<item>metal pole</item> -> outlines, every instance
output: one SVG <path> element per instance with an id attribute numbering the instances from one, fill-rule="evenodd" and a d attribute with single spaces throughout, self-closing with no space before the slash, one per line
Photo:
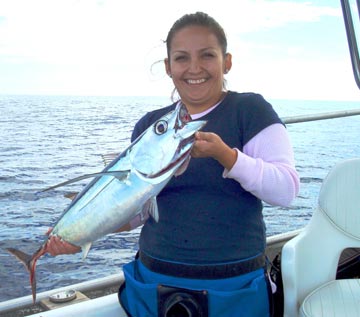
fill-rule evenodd
<path id="1" fill-rule="evenodd" d="M 282 121 L 286 124 L 305 122 L 320 120 L 330 119 L 337 118 L 345 117 L 349 116 L 360 115 L 360 109 L 352 109 L 354 110 L 337 111 L 333 112 L 321 113 L 311 115 L 302 115 L 298 116 L 286 117 L 282 118 Z"/>
<path id="2" fill-rule="evenodd" d="M 348 42 L 353 71 L 355 80 L 358 87 L 360 90 L 360 61 L 358 47 L 357 43 L 356 38 L 351 10 L 350 5 L 348 0 L 341 0 L 342 9 Z M 359 1 L 357 1 L 358 10 L 360 15 L 359 6 Z"/>

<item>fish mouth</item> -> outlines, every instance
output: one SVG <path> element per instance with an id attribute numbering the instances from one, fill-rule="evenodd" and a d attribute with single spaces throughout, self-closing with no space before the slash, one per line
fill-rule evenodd
<path id="1" fill-rule="evenodd" d="M 165 167 L 157 172 L 152 174 L 141 174 L 149 179 L 154 179 L 163 175 L 169 172 L 178 165 L 179 169 L 181 165 L 185 163 L 188 157 L 190 157 L 190 153 L 192 149 L 193 145 L 195 141 L 195 133 L 197 132 L 206 125 L 207 121 L 203 120 L 198 120 L 192 121 L 186 123 L 177 133 L 177 137 L 181 139 L 175 152 L 173 158 L 169 164 Z M 187 168 L 187 162 L 185 168 L 180 174 Z"/>

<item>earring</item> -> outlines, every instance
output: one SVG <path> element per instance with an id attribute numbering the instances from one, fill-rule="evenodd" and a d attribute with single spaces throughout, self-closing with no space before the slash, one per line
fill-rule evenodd
<path id="1" fill-rule="evenodd" d="M 227 69 L 225 69 L 224 74 L 227 74 L 229 70 Z"/>

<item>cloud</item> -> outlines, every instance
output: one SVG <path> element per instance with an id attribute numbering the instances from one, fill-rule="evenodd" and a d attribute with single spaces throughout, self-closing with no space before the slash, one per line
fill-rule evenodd
<path id="1" fill-rule="evenodd" d="M 236 0 L 232 1 L 184 0 L 175 4 L 167 0 L 134 0 L 130 1 L 108 0 L 1 0 L 0 5 L 0 67 L 6 70 L 14 90 L 27 88 L 31 91 L 66 93 L 127 94 L 166 94 L 171 90 L 171 84 L 165 74 L 161 63 L 153 65 L 156 61 L 163 59 L 166 53 L 163 41 L 174 21 L 184 14 L 197 11 L 205 11 L 217 19 L 227 32 L 229 43 L 229 48 L 238 62 L 234 67 L 234 77 L 256 84 L 251 67 L 247 65 L 259 66 L 274 63 L 271 59 L 278 54 L 280 63 L 284 56 L 278 53 L 286 50 L 286 59 L 282 65 L 286 67 L 297 58 L 302 58 L 304 48 L 299 42 L 285 47 L 270 41 L 264 41 L 266 32 L 285 30 L 298 23 L 315 23 L 324 18 L 341 16 L 339 5 L 333 6 L 328 1 L 324 6 L 305 1 Z M 0 81 L 0 93 L 5 84 Z M 273 71 L 270 65 L 265 68 Z M 259 42 L 258 33 L 262 36 Z M 234 86 L 240 90 L 242 86 Z M 30 85 L 30 78 L 34 83 Z"/>
<path id="2" fill-rule="evenodd" d="M 1 2 L 0 7 L 8 23 L 0 28 L 1 54 L 21 58 L 27 58 L 56 63 L 66 62 L 87 63 L 95 60 L 100 63 L 108 64 L 116 61 L 121 58 L 128 58 L 133 55 L 138 56 L 144 53 L 142 49 L 148 50 L 157 45 L 161 39 L 165 39 L 167 31 L 175 20 L 182 14 L 208 8 L 208 12 L 220 21 L 229 34 L 238 34 L 257 31 L 264 28 L 273 28 L 300 21 L 313 21 L 324 15 L 333 15 L 339 13 L 332 7 L 317 7 L 307 3 L 284 1 L 252 1 L 248 0 L 236 1 L 238 10 L 229 10 L 231 6 L 217 2 L 185 0 L 175 6 L 165 0 L 145 1 L 129 1 L 105 0 L 101 1 L 89 0 L 60 0 L 56 1 L 40 0 L 8 0 Z"/>

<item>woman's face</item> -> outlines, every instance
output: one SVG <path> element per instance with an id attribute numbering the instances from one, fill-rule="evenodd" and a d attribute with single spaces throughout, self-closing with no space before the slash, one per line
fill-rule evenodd
<path id="1" fill-rule="evenodd" d="M 189 26 L 178 31 L 174 36 L 171 43 L 169 58 L 165 60 L 166 69 L 167 73 L 171 76 L 182 101 L 187 107 L 190 113 L 199 113 L 211 107 L 221 100 L 222 94 L 224 72 L 227 72 L 231 67 L 231 55 L 227 53 L 224 58 L 221 47 L 216 37 L 208 28 L 199 26 Z"/>

